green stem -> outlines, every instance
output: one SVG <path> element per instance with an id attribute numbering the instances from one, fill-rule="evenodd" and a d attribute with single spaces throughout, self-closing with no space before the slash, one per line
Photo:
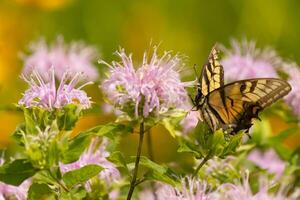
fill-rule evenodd
<path id="1" fill-rule="evenodd" d="M 59 179 L 57 179 L 55 175 L 54 176 L 52 172 L 49 168 L 48 171 L 50 175 L 56 182 L 65 192 L 69 192 L 69 189 L 62 183 L 61 183 Z"/>
<path id="2" fill-rule="evenodd" d="M 142 147 L 144 135 L 144 122 L 141 122 L 140 127 L 139 140 L 137 152 L 135 163 L 135 166 L 132 179 L 130 184 L 130 188 L 127 196 L 127 200 L 130 200 L 134 191 L 136 184 L 137 177 L 139 164 L 141 152 L 142 151 Z"/>
<path id="3" fill-rule="evenodd" d="M 147 140 L 148 154 L 151 161 L 154 161 L 154 155 L 152 141 L 151 130 L 148 130 L 146 134 L 147 134 Z M 155 200 L 157 200 L 157 196 L 156 195 L 154 182 L 152 182 L 150 183 L 152 192 Z"/>
<path id="4" fill-rule="evenodd" d="M 203 166 L 210 158 L 211 156 L 211 152 L 209 152 L 200 163 L 193 174 L 192 179 L 193 177 L 194 179 L 195 175 L 196 177 L 199 171 Z"/>

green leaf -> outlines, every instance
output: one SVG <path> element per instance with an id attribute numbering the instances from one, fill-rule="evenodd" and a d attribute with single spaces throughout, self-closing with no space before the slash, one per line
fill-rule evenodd
<path id="1" fill-rule="evenodd" d="M 11 136 L 14 141 L 16 141 L 17 144 L 21 146 L 24 146 L 23 135 L 22 133 L 24 133 L 26 128 L 25 123 L 22 123 L 18 125 L 15 131 L 12 135 L 13 136 Z"/>
<path id="2" fill-rule="evenodd" d="M 170 169 L 164 166 L 162 166 L 148 159 L 147 157 L 141 156 L 140 159 L 140 165 L 145 167 L 150 170 L 150 172 L 146 174 L 146 178 L 153 180 L 161 181 L 162 182 L 173 185 L 174 186 L 178 184 L 179 180 L 178 176 Z M 135 157 L 131 157 L 134 158 L 135 160 Z"/>
<path id="3" fill-rule="evenodd" d="M 234 153 L 239 146 L 240 146 L 242 138 L 244 134 L 242 131 L 240 132 L 235 135 L 231 137 L 230 138 L 229 143 L 226 145 L 222 154 L 222 156 L 224 156 Z"/>
<path id="4" fill-rule="evenodd" d="M 133 128 L 130 126 L 123 125 L 123 124 L 110 123 L 105 125 L 104 125 L 100 127 L 100 128 L 96 134 L 98 136 L 104 136 L 110 138 L 108 139 L 113 139 L 120 133 L 124 134 L 128 133 L 132 133 L 133 132 Z"/>
<path id="5" fill-rule="evenodd" d="M 202 122 L 199 121 L 197 125 L 194 130 L 194 131 L 192 135 L 197 141 L 202 149 L 206 149 L 206 150 L 211 147 L 210 146 L 209 142 L 213 136 L 213 134 L 210 129 L 208 125 L 206 123 Z"/>
<path id="6" fill-rule="evenodd" d="M 36 123 L 33 117 L 32 116 L 32 111 L 30 109 L 24 108 L 23 109 L 25 121 L 26 133 L 34 134 L 38 132 L 37 128 L 36 127 Z"/>
<path id="7" fill-rule="evenodd" d="M 57 184 L 57 179 L 55 177 L 55 173 L 54 176 L 50 170 L 42 170 L 38 172 L 34 175 L 34 181 L 39 184 L 56 185 L 56 187 L 60 187 L 58 183 Z"/>
<path id="8" fill-rule="evenodd" d="M 86 199 L 87 193 L 87 192 L 84 187 L 80 187 L 78 188 L 74 188 L 71 190 L 67 192 L 63 192 L 59 197 L 59 199 L 68 200 L 79 200 Z M 90 199 L 89 197 L 88 199 Z"/>
<path id="9" fill-rule="evenodd" d="M 122 167 L 126 169 L 128 173 L 129 171 L 129 169 L 128 169 L 126 161 L 123 155 L 120 151 L 116 151 L 112 153 L 111 153 L 109 157 L 107 157 L 107 161 L 108 160 L 112 162 L 118 167 Z"/>
<path id="10" fill-rule="evenodd" d="M 182 133 L 179 130 L 179 125 L 181 121 L 182 121 L 186 114 L 186 113 L 180 110 L 177 111 L 179 112 L 172 112 L 170 116 L 167 117 L 162 119 L 160 123 L 166 128 L 173 138 L 174 137 L 178 136 Z"/>
<path id="11" fill-rule="evenodd" d="M 48 199 L 47 197 L 51 195 L 52 194 L 53 194 L 51 189 L 45 184 L 41 184 L 33 183 L 30 187 L 28 191 L 28 200 L 33 200 Z"/>
<path id="12" fill-rule="evenodd" d="M 86 182 L 86 181 L 95 176 L 99 174 L 103 169 L 103 168 L 97 165 L 91 164 L 92 165 L 87 165 L 78 169 L 65 173 L 62 178 L 65 183 L 68 187 L 71 187 L 77 184 Z"/>
<path id="13" fill-rule="evenodd" d="M 5 182 L 5 183 L 17 186 L 21 184 L 23 181 L 32 176 L 36 173 L 37 170 L 35 169 L 34 168 L 31 163 L 24 159 L 18 159 L 20 160 L 15 160 L 11 162 L 7 163 L 6 163 L 0 167 L 0 181 Z"/>
<path id="14" fill-rule="evenodd" d="M 178 147 L 177 152 L 184 153 L 191 153 L 196 157 L 202 157 L 202 154 L 199 152 L 198 151 L 199 147 L 198 147 L 192 143 L 187 140 L 183 139 L 182 139 L 180 140 L 179 141 L 179 149 Z"/>
<path id="15" fill-rule="evenodd" d="M 73 104 L 71 104 L 64 106 L 63 109 L 58 110 L 57 113 L 57 120 L 58 126 L 60 130 L 72 130 L 79 118 L 81 114 L 81 110 L 78 106 Z"/>
<path id="16" fill-rule="evenodd" d="M 105 125 L 100 125 L 83 132 L 79 133 L 75 138 L 70 139 L 69 143 L 68 148 L 67 147 L 63 153 L 63 155 L 62 162 L 66 164 L 69 163 L 76 161 L 80 156 L 84 150 L 88 147 L 89 143 L 92 136 L 97 136 L 102 137 L 104 136 L 114 140 L 115 137 L 119 136 L 119 133 L 129 133 L 133 132 L 133 131 L 132 127 L 120 124 L 110 123 Z"/>

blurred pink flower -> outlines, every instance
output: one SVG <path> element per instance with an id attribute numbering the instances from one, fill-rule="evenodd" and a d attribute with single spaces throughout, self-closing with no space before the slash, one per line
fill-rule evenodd
<path id="1" fill-rule="evenodd" d="M 25 180 L 21 185 L 17 186 L 15 186 L 7 184 L 0 182 L 0 200 L 10 199 L 25 200 L 27 199 L 27 193 L 29 188 L 31 184 L 31 180 Z"/>
<path id="2" fill-rule="evenodd" d="M 252 161 L 255 164 L 261 168 L 266 170 L 270 173 L 272 173 L 276 174 L 277 179 L 278 178 L 283 174 L 285 167 L 285 163 L 281 160 L 277 154 L 273 149 L 269 149 L 263 152 L 260 151 L 256 149 L 254 150 L 252 150 L 248 156 L 248 160 Z"/>
<path id="3" fill-rule="evenodd" d="M 94 138 L 89 147 L 81 156 L 78 161 L 68 164 L 60 164 L 60 169 L 63 174 L 69 171 L 77 169 L 90 164 L 95 164 L 99 165 L 104 168 L 98 175 L 99 179 L 104 181 L 108 186 L 110 186 L 115 182 L 120 179 L 120 174 L 118 170 L 115 165 L 106 159 L 109 155 L 109 153 L 105 150 L 107 146 L 108 142 L 107 140 L 103 140 L 100 146 L 98 146 L 98 140 Z M 110 199 L 116 199 L 112 197 L 116 197 L 118 192 L 117 191 L 114 191 L 110 192 Z M 87 189 L 89 189 L 89 183 L 86 184 Z"/>
<path id="4" fill-rule="evenodd" d="M 93 63 L 97 56 L 97 52 L 95 48 L 86 46 L 83 42 L 74 42 L 68 45 L 64 43 L 63 37 L 58 37 L 56 41 L 51 45 L 48 46 L 44 40 L 41 40 L 35 43 L 31 44 L 30 48 L 31 54 L 27 56 L 23 54 L 24 66 L 23 73 L 27 75 L 32 73 L 33 70 L 37 71 L 44 79 L 47 78 L 47 72 L 51 67 L 55 67 L 55 75 L 60 81 L 63 77 L 63 74 L 68 71 L 72 76 L 79 72 L 81 72 L 85 75 L 78 78 L 82 79 L 85 78 L 92 81 L 96 80 L 98 77 L 98 71 Z"/>
<path id="5" fill-rule="evenodd" d="M 256 78 L 277 77 L 277 74 L 275 68 L 283 63 L 282 62 L 281 58 L 277 55 L 276 51 L 270 48 L 258 49 L 254 41 L 250 41 L 244 40 L 240 43 L 236 40 L 231 40 L 231 49 L 223 47 L 222 48 L 224 52 L 224 57 L 221 61 L 221 63 L 224 67 L 225 75 L 225 79 L 230 81 L 247 79 L 252 78 Z"/>
<path id="6" fill-rule="evenodd" d="M 134 113 L 136 117 L 140 115 L 146 117 L 150 114 L 157 114 L 165 112 L 172 108 L 174 108 L 183 104 L 187 101 L 187 95 L 184 86 L 186 85 L 180 81 L 180 75 L 177 68 L 180 66 L 180 60 L 178 56 L 172 57 L 168 51 L 161 57 L 157 56 L 156 47 L 150 60 L 148 60 L 148 56 L 145 52 L 142 65 L 136 69 L 134 66 L 131 55 L 127 56 L 123 48 L 116 54 L 121 58 L 121 62 L 112 62 L 111 65 L 104 62 L 110 69 L 110 74 L 107 79 L 103 81 L 101 87 L 103 91 L 107 96 L 110 102 L 121 111 L 130 110 Z"/>
<path id="7" fill-rule="evenodd" d="M 300 117 L 300 103 L 299 105 L 300 99 L 300 81 L 299 83 L 300 77 L 300 70 L 296 63 L 285 63 L 282 67 L 283 72 L 287 74 L 288 76 L 288 81 L 292 88 L 292 89 L 288 95 L 285 98 L 286 103 L 290 106 L 295 114 L 299 117 Z"/>
<path id="8" fill-rule="evenodd" d="M 53 68 L 48 71 L 49 78 L 50 77 L 48 81 L 43 79 L 39 73 L 35 71 L 28 78 L 23 75 L 23 79 L 27 82 L 30 88 L 24 92 L 22 99 L 17 103 L 21 106 L 32 107 L 39 107 L 50 110 L 54 108 L 61 108 L 69 104 L 75 104 L 85 109 L 89 108 L 91 105 L 90 97 L 87 96 L 87 95 L 81 88 L 88 84 L 92 83 L 89 82 L 77 88 L 75 88 L 79 81 L 80 73 L 75 74 L 72 78 L 69 73 L 64 74 L 60 82 L 58 87 L 56 87 L 55 72 Z"/>
<path id="9" fill-rule="evenodd" d="M 287 197 L 287 193 L 283 190 L 285 189 L 283 185 L 281 187 L 277 192 L 273 193 L 268 190 L 273 186 L 273 185 L 266 180 L 267 179 L 261 178 L 259 181 L 259 186 L 258 191 L 257 193 L 253 193 L 249 182 L 249 172 L 246 172 L 246 175 L 244 176 L 242 184 L 237 183 L 239 184 L 226 183 L 219 186 L 216 191 L 212 192 L 210 195 L 211 198 L 215 200 L 295 200 L 299 198 L 299 192 L 297 191 Z"/>
<path id="10" fill-rule="evenodd" d="M 196 127 L 199 121 L 200 119 L 201 121 L 200 113 L 197 111 L 191 111 L 189 112 L 188 112 L 184 119 L 181 121 L 180 125 L 182 126 L 183 130 L 184 131 L 182 131 L 185 136 L 187 134 Z M 192 107 L 191 105 L 190 109 Z"/>
<path id="11" fill-rule="evenodd" d="M 161 184 L 161 186 L 157 189 L 156 194 L 157 200 L 208 200 L 212 200 L 206 192 L 207 186 L 206 188 L 206 183 L 203 181 L 198 180 L 190 178 L 183 178 L 181 182 L 181 184 L 180 188 L 175 188 L 169 185 L 165 184 Z M 151 194 L 149 193 L 147 194 L 151 197 Z M 150 200 L 151 200 L 151 198 L 147 198 Z"/>

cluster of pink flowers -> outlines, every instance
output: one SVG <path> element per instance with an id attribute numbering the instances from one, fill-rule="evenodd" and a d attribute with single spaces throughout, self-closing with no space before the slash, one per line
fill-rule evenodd
<path id="1" fill-rule="evenodd" d="M 268 77 L 273 78 L 278 76 L 276 72 L 275 67 L 282 65 L 282 59 L 277 55 L 276 51 L 270 48 L 260 49 L 256 48 L 256 45 L 254 41 L 250 41 L 244 40 L 240 43 L 236 40 L 232 40 L 231 44 L 231 48 L 221 47 L 224 52 L 224 57 L 221 61 L 221 63 L 224 67 L 225 75 L 225 80 L 240 80 L 252 78 L 264 78 Z"/>
<path id="2" fill-rule="evenodd" d="M 27 56 L 23 54 L 24 66 L 23 73 L 27 75 L 32 73 L 33 69 L 43 76 L 43 78 L 48 78 L 46 73 L 51 67 L 55 67 L 55 75 L 60 81 L 63 77 L 63 74 L 67 71 L 73 75 L 81 71 L 89 80 L 95 81 L 98 77 L 98 71 L 93 63 L 97 56 L 97 52 L 95 48 L 86 46 L 83 42 L 74 42 L 69 45 L 65 44 L 62 37 L 58 37 L 55 43 L 49 46 L 48 46 L 44 40 L 41 40 L 36 43 L 34 43 L 30 46 L 31 54 Z"/>
<path id="3" fill-rule="evenodd" d="M 269 149 L 264 152 L 259 151 L 259 150 L 256 149 L 252 151 L 251 152 L 248 156 L 248 160 L 252 161 L 255 164 L 261 168 L 264 169 L 268 170 L 269 173 L 271 173 L 275 174 L 278 179 L 283 173 L 285 168 L 285 163 L 281 160 L 277 154 L 273 149 Z"/>
<path id="4" fill-rule="evenodd" d="M 38 72 L 34 71 L 32 75 L 28 77 L 23 76 L 23 78 L 29 85 L 29 89 L 24 92 L 22 99 L 17 103 L 21 106 L 30 107 L 38 107 L 43 108 L 49 110 L 56 108 L 61 108 L 69 104 L 75 104 L 79 106 L 84 109 L 90 108 L 91 104 L 90 98 L 81 88 L 88 84 L 92 83 L 90 82 L 86 83 L 79 87 L 75 88 L 79 81 L 81 73 L 76 73 L 72 78 L 69 73 L 64 73 L 63 77 L 62 77 L 58 87 L 56 85 L 55 71 L 53 68 L 48 71 L 49 80 L 44 80 Z"/>
<path id="5" fill-rule="evenodd" d="M 106 183 L 109 187 L 110 186 L 118 180 L 120 180 L 120 174 L 118 170 L 115 165 L 106 159 L 109 155 L 109 154 L 106 150 L 107 144 L 108 146 L 108 141 L 104 139 L 99 147 L 99 144 L 98 146 L 99 141 L 97 139 L 93 139 L 89 147 L 81 156 L 78 161 L 68 164 L 60 164 L 60 169 L 63 174 L 69 171 L 77 169 L 89 164 L 95 164 L 99 165 L 104 168 L 98 175 L 99 179 L 105 181 L 105 185 Z M 110 199 L 116 199 L 117 194 L 118 196 L 118 191 L 112 191 L 110 194 Z M 89 189 L 89 183 L 86 184 L 87 189 Z"/>
<path id="6" fill-rule="evenodd" d="M 273 185 L 263 178 L 261 178 L 258 190 L 255 194 L 251 189 L 249 181 L 249 174 L 250 173 L 246 172 L 241 183 L 240 182 L 235 184 L 231 183 L 224 183 L 219 186 L 214 190 L 210 189 L 207 182 L 196 179 L 186 178 L 182 179 L 182 184 L 178 187 L 173 187 L 169 185 L 163 184 L 159 184 L 157 190 L 156 188 L 155 194 L 148 189 L 145 190 L 140 193 L 140 199 L 147 200 L 167 200 L 165 199 L 172 200 L 244 200 L 295 200 L 299 198 L 299 191 L 292 192 L 287 198 L 286 189 L 284 185 L 276 192 L 270 192 L 269 190 Z"/>
<path id="7" fill-rule="evenodd" d="M 103 81 L 101 87 L 103 91 L 107 96 L 109 101 L 116 107 L 123 111 L 129 108 L 134 112 L 135 116 L 142 116 L 147 117 L 150 113 L 158 114 L 186 103 L 187 99 L 187 95 L 184 86 L 186 85 L 180 81 L 180 76 L 178 69 L 180 62 L 181 64 L 179 56 L 172 57 L 168 51 L 162 57 L 158 57 L 156 50 L 156 47 L 150 60 L 148 60 L 148 56 L 145 52 L 142 64 L 138 67 L 134 67 L 131 55 L 127 56 L 123 48 L 116 54 L 121 58 L 121 62 L 112 62 L 112 65 L 106 63 L 110 69 L 110 73 L 107 79 Z"/>
<path id="8" fill-rule="evenodd" d="M 165 184 L 158 184 L 158 186 L 155 192 L 155 195 L 152 190 L 151 192 L 148 188 L 140 193 L 140 199 L 147 200 L 179 200 L 214 200 L 209 197 L 209 194 L 206 193 L 207 188 L 206 183 L 198 180 L 193 179 L 189 177 L 188 178 L 184 178 L 182 179 L 180 187 L 173 187 L 169 185 Z"/>
<path id="9" fill-rule="evenodd" d="M 299 117 L 300 117 L 300 103 L 299 105 L 300 99 L 300 82 L 299 84 L 300 76 L 300 70 L 299 66 L 295 63 L 285 63 L 282 67 L 283 72 L 285 72 L 288 76 L 288 81 L 292 88 L 291 92 L 285 97 L 285 100 L 290 107 L 292 108 L 294 113 Z"/>

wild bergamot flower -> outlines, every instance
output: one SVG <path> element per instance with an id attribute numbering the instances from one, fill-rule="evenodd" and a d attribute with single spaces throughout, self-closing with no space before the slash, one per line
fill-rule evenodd
<path id="1" fill-rule="evenodd" d="M 61 80 L 65 72 L 68 71 L 72 76 L 79 72 L 83 73 L 85 78 L 92 81 L 96 80 L 98 77 L 98 72 L 95 65 L 93 63 L 98 55 L 97 50 L 93 47 L 88 46 L 81 42 L 73 42 L 70 44 L 65 44 L 62 37 L 58 37 L 56 41 L 53 44 L 49 45 L 43 40 L 39 40 L 38 42 L 31 44 L 30 48 L 31 54 L 22 56 L 24 63 L 23 73 L 27 75 L 31 74 L 33 70 L 37 71 L 44 79 L 48 77 L 47 72 L 53 67 L 55 70 L 55 75 L 57 79 Z"/>
<path id="2" fill-rule="evenodd" d="M 138 65 L 133 64 L 132 55 L 126 55 L 125 50 L 121 49 L 116 54 L 121 58 L 121 62 L 112 62 L 112 64 L 108 64 L 102 61 L 104 63 L 108 65 L 110 69 L 108 78 L 103 81 L 101 88 L 106 95 L 110 103 L 122 111 L 133 115 L 136 117 L 140 116 L 147 117 L 151 114 L 156 115 L 163 113 L 171 109 L 185 104 L 187 100 L 187 95 L 184 87 L 185 83 L 181 82 L 180 78 L 179 69 L 181 62 L 180 56 L 172 56 L 169 52 L 165 52 L 160 58 L 157 54 L 157 49 L 154 47 L 154 51 L 150 59 L 148 59 L 149 54 L 145 53 L 142 64 Z"/>
<path id="3" fill-rule="evenodd" d="M 22 99 L 17 103 L 21 106 L 29 107 L 37 107 L 49 110 L 56 108 L 61 108 L 65 106 L 70 104 L 74 104 L 79 106 L 83 109 L 90 108 L 91 104 L 90 97 L 81 89 L 86 85 L 92 82 L 88 82 L 78 87 L 76 87 L 80 79 L 81 73 L 76 73 L 72 78 L 69 73 L 65 73 L 59 82 L 58 87 L 57 86 L 55 75 L 55 71 L 53 68 L 48 72 L 49 80 L 43 79 L 39 73 L 35 71 L 28 77 L 23 74 L 23 78 L 28 84 L 30 88 L 24 92 Z"/>
<path id="4" fill-rule="evenodd" d="M 227 48 L 223 47 L 224 55 L 221 61 L 222 66 L 223 65 L 225 73 L 225 79 L 231 81 L 236 80 L 240 80 L 252 78 L 264 78 L 268 77 L 272 78 L 277 77 L 276 68 L 282 64 L 281 58 L 277 55 L 276 51 L 271 48 L 260 49 L 256 47 L 256 42 L 252 41 L 243 40 L 241 43 L 236 40 L 231 40 L 231 48 Z"/>

